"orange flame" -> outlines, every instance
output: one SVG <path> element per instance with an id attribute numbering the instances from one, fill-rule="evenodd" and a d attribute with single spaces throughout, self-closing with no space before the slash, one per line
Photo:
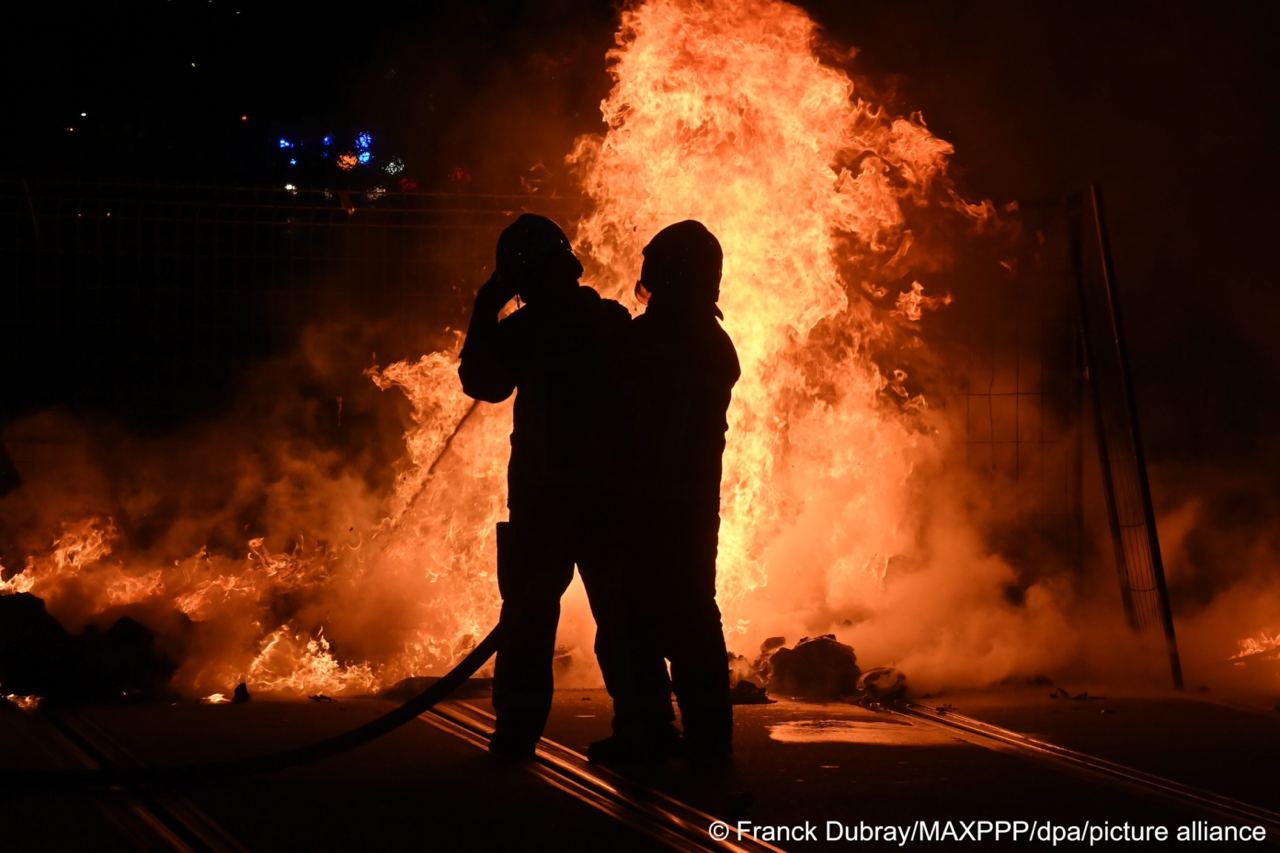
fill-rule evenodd
<path id="1" fill-rule="evenodd" d="M 23 711 L 31 712 L 37 710 L 42 700 L 40 696 L 13 694 L 2 694 L 1 698 Z"/>
<path id="2" fill-rule="evenodd" d="M 771 585 L 837 605 L 882 580 L 889 559 L 910 548 L 908 476 L 932 447 L 922 427 L 886 404 L 881 392 L 906 377 L 884 378 L 868 355 L 888 333 L 862 294 L 888 292 L 915 260 L 907 213 L 933 203 L 978 222 L 990 216 L 990 207 L 961 203 L 944 174 L 952 146 L 930 134 L 920 117 L 898 118 L 865 98 L 844 70 L 822 63 L 815 25 L 801 9 L 771 0 L 654 0 L 624 13 L 617 48 L 610 53 L 615 87 L 601 107 L 609 129 L 603 136 L 581 139 L 571 157 L 597 207 L 578 227 L 578 245 L 592 255 L 600 289 L 622 296 L 636 276 L 642 246 L 662 225 L 691 217 L 705 222 L 726 248 L 721 306 L 742 362 L 744 376 L 734 392 L 723 486 L 719 597 L 730 627 L 744 629 L 762 611 L 778 616 L 776 594 L 764 609 L 747 600 L 752 592 Z M 896 300 L 900 314 L 910 322 L 949 299 L 925 296 L 922 282 L 912 281 Z"/>
<path id="3" fill-rule="evenodd" d="M 1280 630 L 1272 634 L 1263 629 L 1255 635 L 1243 638 L 1238 641 L 1238 648 L 1236 654 L 1232 655 L 1231 660 L 1239 660 L 1280 649 Z"/>
<path id="4" fill-rule="evenodd" d="M 27 557 L 22 571 L 0 581 L 0 593 L 32 593 L 44 599 L 51 610 L 57 610 L 64 600 L 86 598 L 93 600 L 103 609 L 137 602 L 162 594 L 164 587 L 161 571 L 140 572 L 108 560 L 119 537 L 119 533 L 112 519 L 90 517 L 77 522 L 64 524 L 62 532 L 52 544 L 47 554 Z"/>

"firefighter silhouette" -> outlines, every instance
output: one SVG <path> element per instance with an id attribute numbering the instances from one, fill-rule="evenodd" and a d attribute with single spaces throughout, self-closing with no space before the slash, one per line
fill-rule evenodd
<path id="1" fill-rule="evenodd" d="M 623 369 L 626 378 L 625 421 L 629 438 L 624 480 L 632 532 L 623 551 L 622 599 L 626 604 L 621 632 L 629 681 L 628 709 L 633 726 L 591 746 L 590 758 L 604 762 L 627 762 L 662 753 L 674 730 L 671 693 L 674 689 L 684 733 L 683 749 L 692 760 L 720 764 L 732 753 L 732 719 L 726 646 L 715 596 L 721 474 L 731 390 L 741 374 L 735 348 L 717 320 L 722 251 L 718 240 L 700 223 L 688 219 L 663 229 L 646 246 L 637 294 L 647 309 L 628 327 Z M 670 662 L 670 681 L 662 658 Z"/>
<path id="2" fill-rule="evenodd" d="M 515 394 L 508 479 L 509 521 L 498 525 L 498 580 L 502 601 L 502 638 L 497 655 L 493 691 L 497 723 L 490 751 L 505 758 L 531 755 L 549 714 L 553 691 L 553 653 L 561 599 L 578 565 L 597 625 L 596 653 L 609 690 L 618 693 L 613 651 L 620 646 L 609 634 L 615 625 L 619 547 L 613 537 L 618 509 L 618 383 L 616 350 L 631 321 L 628 310 L 578 282 L 583 270 L 561 228 L 545 217 L 525 213 L 500 234 L 494 275 L 480 288 L 462 350 L 459 372 L 465 394 L 482 401 L 500 402 Z M 524 305 L 499 321 L 499 312 L 517 295 Z"/>

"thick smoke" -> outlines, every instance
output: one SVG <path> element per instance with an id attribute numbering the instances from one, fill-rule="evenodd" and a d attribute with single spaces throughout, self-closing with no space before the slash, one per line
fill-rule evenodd
<path id="1" fill-rule="evenodd" d="M 386 512 L 386 493 L 399 455 L 403 412 L 359 374 L 359 359 L 368 359 L 376 329 L 324 324 L 304 331 L 297 352 L 259 367 L 242 388 L 233 409 L 216 421 L 185 428 L 167 436 L 139 438 L 115 423 L 79 423 L 68 415 L 44 414 L 10 425 L 3 435 L 23 484 L 0 500 L 8 565 L 9 585 L 29 584 L 63 625 L 73 632 L 129 614 L 160 631 L 170 652 L 185 662 L 174 680 L 179 691 L 223 689 L 246 677 L 264 636 L 287 624 L 307 639 L 346 611 L 328 582 L 330 571 L 361 546 Z M 332 626 L 327 635 L 354 657 L 361 653 L 361 632 L 349 632 L 337 643 Z"/>

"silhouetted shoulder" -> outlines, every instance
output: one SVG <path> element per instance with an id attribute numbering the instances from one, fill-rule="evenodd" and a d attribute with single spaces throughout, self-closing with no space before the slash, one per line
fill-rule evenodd
<path id="1" fill-rule="evenodd" d="M 732 376 L 732 382 L 736 382 L 741 376 L 740 363 L 732 340 L 726 331 L 718 323 L 714 322 L 715 332 L 714 337 L 717 363 L 726 378 Z"/>
<path id="2" fill-rule="evenodd" d="M 604 313 L 607 322 L 620 328 L 628 327 L 632 321 L 632 317 L 627 308 L 620 303 L 614 300 L 601 298 L 602 308 L 602 313 Z"/>
<path id="3" fill-rule="evenodd" d="M 578 297 L 584 305 L 588 306 L 599 322 L 620 328 L 625 324 L 630 322 L 631 316 L 627 309 L 615 300 L 603 298 L 595 289 L 582 284 L 578 289 Z"/>
<path id="4" fill-rule="evenodd" d="M 695 318 L 660 316 L 647 312 L 632 320 L 625 337 L 625 346 L 631 361 L 668 376 L 679 376 L 678 382 L 731 389 L 740 377 L 740 367 L 735 348 L 729 336 L 713 317 Z"/>

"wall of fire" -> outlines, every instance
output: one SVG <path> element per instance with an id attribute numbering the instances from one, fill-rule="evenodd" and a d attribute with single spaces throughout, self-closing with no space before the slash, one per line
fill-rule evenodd
<path id="1" fill-rule="evenodd" d="M 151 430 L 214 413 L 252 364 L 292 347 L 299 328 L 337 313 L 437 328 L 465 323 L 471 294 L 491 262 L 493 241 L 514 210 L 535 209 L 569 220 L 580 211 L 581 199 L 416 192 L 380 196 L 337 191 L 0 180 L 0 265 L 8 279 L 0 322 L 5 420 L 50 407 L 105 414 Z M 991 539 L 1010 556 L 1039 558 L 1046 549 L 1079 565 L 1086 543 L 1083 506 L 1090 455 L 1079 426 L 1084 397 L 1065 222 L 1060 209 L 1022 210 L 1029 238 L 1025 254 L 1007 263 L 1007 276 L 966 290 L 947 311 L 957 335 L 959 369 L 944 404 L 963 408 L 965 462 L 973 474 L 999 486 L 1008 507 L 993 516 L 1008 521 Z M 380 358 L 416 357 L 416 353 L 378 353 Z M 10 440 L 7 452 L 16 458 L 25 452 Z"/>

